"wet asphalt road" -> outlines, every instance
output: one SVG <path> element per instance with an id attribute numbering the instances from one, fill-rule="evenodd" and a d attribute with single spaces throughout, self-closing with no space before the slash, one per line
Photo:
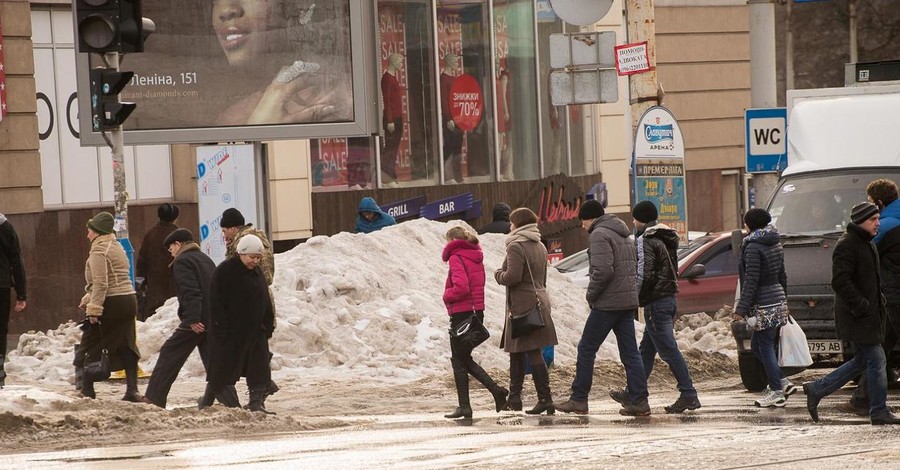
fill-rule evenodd
<path id="1" fill-rule="evenodd" d="M 841 413 L 833 406 L 849 396 L 847 389 L 822 402 L 820 423 L 813 425 L 806 412 L 803 392 L 793 395 L 784 409 L 761 409 L 751 406 L 752 395 L 738 390 L 721 390 L 701 395 L 702 409 L 682 415 L 666 415 L 661 406 L 675 399 L 675 394 L 651 398 L 654 414 L 644 419 L 618 416 L 618 406 L 609 399 L 591 401 L 591 415 L 562 415 L 534 417 L 519 413 L 496 414 L 477 410 L 473 420 L 452 421 L 433 415 L 356 416 L 345 420 L 354 423 L 344 428 L 286 434 L 239 436 L 210 440 L 169 442 L 149 445 L 119 446 L 56 452 L 0 456 L 0 469 L 147 469 L 220 468 L 251 469 L 294 468 L 337 469 L 360 468 L 529 468 L 665 468 L 706 469 L 767 468 L 839 469 L 865 467 L 869 469 L 900 468 L 900 426 L 870 426 L 868 419 Z"/>

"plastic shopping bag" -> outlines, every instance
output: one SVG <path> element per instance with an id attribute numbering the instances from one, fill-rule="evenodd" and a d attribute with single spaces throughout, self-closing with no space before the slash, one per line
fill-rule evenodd
<path id="1" fill-rule="evenodd" d="M 809 367 L 813 362 L 808 346 L 806 336 L 802 329 L 790 315 L 787 322 L 780 330 L 780 335 L 778 357 L 779 366 L 784 367 L 797 367 L 802 368 Z"/>

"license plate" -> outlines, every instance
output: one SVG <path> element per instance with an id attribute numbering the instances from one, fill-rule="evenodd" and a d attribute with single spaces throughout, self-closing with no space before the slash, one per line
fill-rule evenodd
<path id="1" fill-rule="evenodd" d="M 843 353 L 843 343 L 839 340 L 817 340 L 813 341 L 808 341 L 809 350 L 811 354 L 838 354 Z"/>

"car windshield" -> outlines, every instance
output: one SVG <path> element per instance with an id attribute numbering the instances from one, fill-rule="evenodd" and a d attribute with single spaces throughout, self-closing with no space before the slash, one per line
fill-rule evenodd
<path id="1" fill-rule="evenodd" d="M 581 251 L 564 258 L 553 265 L 554 268 L 561 272 L 568 272 L 575 271 L 584 267 L 587 266 L 588 262 L 587 249 Z"/>
<path id="2" fill-rule="evenodd" d="M 866 200 L 865 187 L 873 180 L 886 177 L 896 181 L 900 175 L 900 171 L 894 171 L 886 175 L 884 171 L 874 172 L 861 171 L 831 175 L 816 175 L 789 177 L 785 179 L 777 190 L 769 206 L 772 221 L 782 235 L 797 234 L 823 234 L 843 231 L 849 221 L 849 212 L 853 205 Z"/>
<path id="3" fill-rule="evenodd" d="M 705 244 L 713 240 L 716 237 L 710 236 L 703 236 L 698 238 L 697 238 L 691 242 L 685 247 L 680 247 L 678 250 L 677 257 L 679 261 L 685 258 Z"/>

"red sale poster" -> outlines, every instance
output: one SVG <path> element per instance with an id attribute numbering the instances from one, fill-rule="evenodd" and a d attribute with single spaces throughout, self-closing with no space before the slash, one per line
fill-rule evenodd
<path id="1" fill-rule="evenodd" d="M 462 53 L 462 30 L 458 13 L 452 10 L 438 8 L 438 50 L 439 60 L 442 65 L 442 74 L 446 74 L 446 56 L 451 53 L 457 57 L 457 61 L 452 76 L 458 76 L 464 72 Z M 467 142 L 464 133 L 463 138 L 461 157 L 462 157 L 462 169 L 463 175 L 467 174 Z M 449 96 L 441 96 L 442 105 L 449 108 Z M 450 109 L 443 109 L 443 113 L 449 114 Z"/>

